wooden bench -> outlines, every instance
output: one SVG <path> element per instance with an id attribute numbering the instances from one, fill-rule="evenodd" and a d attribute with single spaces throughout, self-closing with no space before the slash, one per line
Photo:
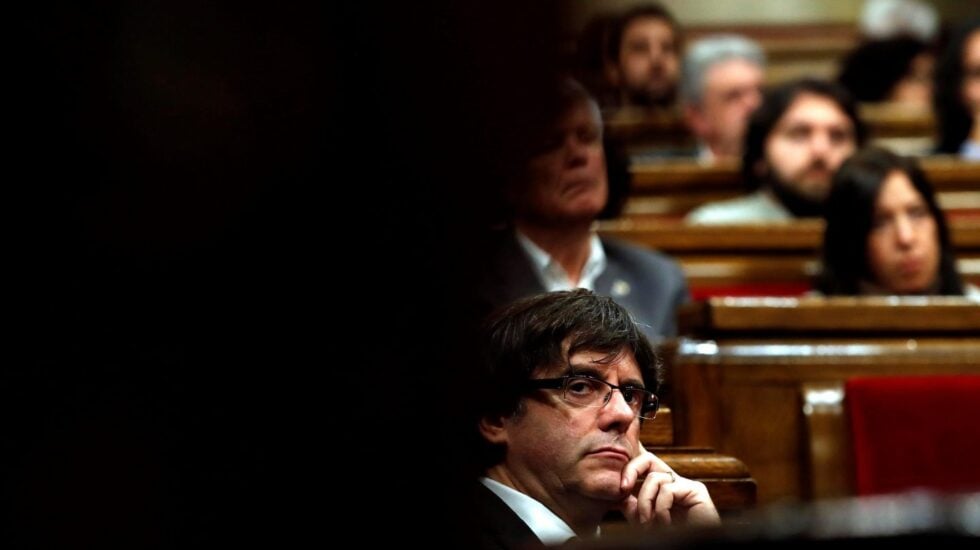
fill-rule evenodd
<path id="1" fill-rule="evenodd" d="M 678 111 L 662 112 L 648 112 L 634 109 L 606 110 L 603 115 L 605 131 L 610 137 L 623 144 L 629 156 L 642 158 L 645 154 L 667 149 L 694 149 L 696 141 Z M 925 154 L 934 149 L 936 132 L 935 119 L 930 111 L 911 108 L 905 105 L 882 103 L 859 104 L 859 115 L 868 127 L 870 141 L 880 145 L 891 146 L 899 152 L 910 154 Z"/>
<path id="2" fill-rule="evenodd" d="M 645 448 L 656 454 L 681 475 L 705 483 L 718 509 L 723 513 L 744 511 L 754 507 L 756 499 L 756 483 L 743 462 L 734 457 L 720 454 L 709 448 L 703 447 L 677 446 L 674 439 L 672 411 L 669 406 L 662 406 L 655 420 L 644 423 L 641 429 L 640 439 Z"/>
<path id="3" fill-rule="evenodd" d="M 820 425 L 835 422 L 826 412 L 834 406 L 833 390 L 849 377 L 903 374 L 943 374 L 980 373 L 980 306 L 961 298 L 723 298 L 689 305 L 679 315 L 681 337 L 673 348 L 664 348 L 669 375 L 665 393 L 672 408 L 676 444 L 709 447 L 740 457 L 757 480 L 759 504 L 767 504 L 783 499 L 801 499 L 844 494 L 847 489 L 832 464 L 841 457 L 839 448 L 810 444 L 810 434 L 820 433 Z"/>
<path id="4" fill-rule="evenodd" d="M 693 25 L 686 29 L 687 41 L 693 41 L 705 35 L 724 33 L 737 33 L 748 37 L 758 42 L 767 55 L 767 81 L 772 84 L 792 78 L 806 76 L 832 79 L 836 74 L 839 60 L 858 44 L 860 39 L 855 25 L 848 23 L 827 23 L 801 22 L 786 24 L 709 24 Z"/>
<path id="5" fill-rule="evenodd" d="M 624 210 L 624 217 L 635 219 L 651 218 L 679 219 L 692 209 L 704 203 L 736 197 L 745 193 L 738 171 L 738 163 L 722 162 L 711 165 L 700 164 L 693 160 L 676 160 L 654 163 L 639 164 L 631 167 L 631 185 L 630 196 Z M 920 160 L 923 170 L 936 191 L 939 204 L 951 218 L 970 216 L 980 216 L 980 163 L 963 161 L 956 158 L 944 156 L 924 157 Z"/>
<path id="6" fill-rule="evenodd" d="M 741 225 L 687 225 L 661 221 L 622 218 L 599 223 L 600 234 L 621 239 L 664 252 L 680 263 L 695 298 L 719 295 L 774 295 L 793 296 L 802 294 L 809 290 L 819 270 L 819 257 L 824 225 L 820 219 L 799 220 L 788 223 Z M 980 285 L 980 219 L 952 219 L 949 224 L 960 272 L 966 281 Z"/>

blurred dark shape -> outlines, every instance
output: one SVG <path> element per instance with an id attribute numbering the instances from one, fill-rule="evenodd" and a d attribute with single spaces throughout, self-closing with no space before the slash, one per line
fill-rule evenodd
<path id="1" fill-rule="evenodd" d="M 609 64 L 616 61 L 610 59 L 610 48 L 609 43 L 611 28 L 616 22 L 617 16 L 613 14 L 601 13 L 594 16 L 586 23 L 579 35 L 572 64 L 575 78 L 587 88 L 601 105 L 615 104 L 617 100 L 617 91 L 610 83 Z"/>
<path id="2" fill-rule="evenodd" d="M 613 137 L 605 133 L 603 140 L 603 146 L 606 157 L 608 180 L 608 188 L 609 194 L 606 206 L 596 219 L 613 219 L 621 215 L 631 189 L 630 158 L 625 140 Z"/>
<path id="3" fill-rule="evenodd" d="M 933 101 L 933 107 L 939 132 L 937 152 L 947 154 L 958 154 L 963 144 L 970 135 L 975 123 L 975 115 L 965 102 L 963 94 L 964 81 L 968 77 L 964 61 L 964 52 L 968 41 L 973 34 L 980 29 L 980 17 L 973 17 L 956 27 L 939 58 L 935 73 L 935 83 Z"/>
<path id="4" fill-rule="evenodd" d="M 932 69 L 933 57 L 928 44 L 914 38 L 903 37 L 891 39 L 866 42 L 849 53 L 842 62 L 842 68 L 837 80 L 859 101 L 866 102 L 899 101 L 918 104 L 928 108 L 931 101 L 930 89 L 932 81 Z"/>
<path id="5" fill-rule="evenodd" d="M 652 548 L 668 549 L 761 548 L 856 548 L 881 547 L 905 543 L 919 543 L 956 548 L 975 548 L 980 541 L 980 492 L 941 497 L 927 492 L 910 492 L 897 495 L 821 501 L 811 504 L 787 504 L 773 505 L 745 515 L 716 529 L 696 529 L 674 528 L 651 532 L 633 533 L 597 539 L 581 546 L 585 548 L 608 549 Z"/>
<path id="6" fill-rule="evenodd" d="M 447 381 L 467 364 L 466 342 L 455 295 L 471 228 L 486 221 L 492 186 L 499 184 L 507 122 L 537 108 L 540 67 L 554 66 L 556 8 L 552 2 L 499 2 L 477 9 L 439 1 L 419 5 L 388 1 L 362 6 L 299 2 L 257 5 L 223 2 L 57 2 L 33 5 L 16 30 L 16 64 L 12 70 L 14 152 L 11 156 L 10 251 L 6 257 L 13 299 L 6 309 L 14 325 L 0 384 L 0 483 L 6 521 L 0 539 L 3 547 L 277 547 L 334 535 L 322 522 L 338 522 L 356 536 L 360 525 L 376 523 L 369 542 L 381 544 L 441 515 L 432 539 L 449 538 L 466 515 L 455 503 L 456 446 L 451 429 L 453 401 L 467 392 Z"/>

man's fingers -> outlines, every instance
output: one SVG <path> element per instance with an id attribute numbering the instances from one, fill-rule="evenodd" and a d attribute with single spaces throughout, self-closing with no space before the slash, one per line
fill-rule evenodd
<path id="1" fill-rule="evenodd" d="M 654 502 L 654 519 L 656 523 L 667 525 L 671 524 L 671 509 L 674 503 L 674 492 L 668 485 L 673 484 L 674 478 L 672 474 L 665 474 L 670 476 L 663 484 Z"/>
<path id="2" fill-rule="evenodd" d="M 656 504 L 658 500 L 662 498 L 662 494 L 670 491 L 663 486 L 672 482 L 672 477 L 670 473 L 666 472 L 650 472 L 643 482 L 637 495 L 638 502 L 639 516 L 641 523 L 647 523 L 655 519 L 656 513 Z M 672 497 L 669 502 L 673 502 Z"/>
<path id="3" fill-rule="evenodd" d="M 625 518 L 632 524 L 639 523 L 638 510 L 638 498 L 630 494 L 623 502 L 620 508 Z"/>

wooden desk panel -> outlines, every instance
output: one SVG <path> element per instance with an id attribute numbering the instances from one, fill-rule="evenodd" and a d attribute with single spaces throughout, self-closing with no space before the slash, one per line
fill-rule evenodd
<path id="1" fill-rule="evenodd" d="M 672 362 L 672 397 L 676 408 L 688 414 L 675 414 L 675 433 L 678 444 L 707 445 L 743 460 L 757 481 L 760 503 L 769 503 L 784 498 L 807 499 L 813 492 L 810 476 L 810 446 L 807 442 L 808 430 L 801 397 L 805 383 L 839 383 L 853 376 L 980 373 L 980 342 L 975 341 L 951 354 L 937 353 L 928 358 L 897 343 L 893 349 L 878 352 L 843 354 L 805 352 L 810 346 L 800 346 L 798 356 L 786 348 L 762 350 L 740 353 L 734 361 L 725 349 L 717 355 L 678 355 Z"/>
<path id="2" fill-rule="evenodd" d="M 704 203 L 736 197 L 745 194 L 745 188 L 741 181 L 737 162 L 721 162 L 708 165 L 692 160 L 669 160 L 632 165 L 630 169 L 631 177 L 630 197 L 625 206 L 624 213 L 627 217 L 660 217 L 671 216 L 679 219 L 692 209 Z M 975 213 L 980 203 L 980 163 L 963 161 L 955 157 L 943 156 L 921 157 L 920 163 L 927 177 L 936 191 L 937 199 L 942 207 L 949 212 L 963 211 Z"/>
<path id="3" fill-rule="evenodd" d="M 685 306 L 679 313 L 679 329 L 681 333 L 704 338 L 719 338 L 747 337 L 770 338 L 777 335 L 800 334 L 814 336 L 832 334 L 848 337 L 851 342 L 858 338 L 881 336 L 980 336 L 980 304 L 960 297 L 896 297 L 721 298 L 714 298 Z"/>
<path id="4" fill-rule="evenodd" d="M 728 225 L 688 225 L 651 220 L 621 219 L 601 221 L 598 226 L 601 234 L 627 240 L 672 254 L 694 253 L 729 252 L 743 253 L 749 251 L 769 254 L 799 252 L 816 255 L 822 245 L 824 222 L 819 219 L 804 219 L 783 223 L 738 224 Z M 961 220 L 949 220 L 950 236 L 957 250 L 980 251 L 980 220 L 965 219 Z"/>
<path id="5" fill-rule="evenodd" d="M 802 300 L 746 299 L 717 299 L 690 306 L 680 325 L 680 332 L 696 336 L 682 338 L 672 347 L 666 347 L 668 400 L 673 410 L 675 440 L 678 445 L 706 446 L 742 459 L 757 481 L 759 502 L 764 505 L 784 498 L 807 499 L 816 496 L 838 496 L 848 487 L 832 466 L 835 451 L 824 449 L 822 457 L 815 455 L 809 437 L 833 429 L 834 417 L 818 416 L 805 397 L 816 388 L 834 387 L 852 376 L 913 375 L 980 373 L 980 306 L 961 298 L 926 298 L 895 300 L 887 298 L 817 298 Z"/>

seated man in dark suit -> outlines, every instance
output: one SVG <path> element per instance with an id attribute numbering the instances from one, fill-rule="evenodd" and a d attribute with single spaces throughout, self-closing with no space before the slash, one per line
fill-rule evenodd
<path id="1" fill-rule="evenodd" d="M 682 522 L 694 525 L 716 525 L 721 520 L 704 484 L 677 475 L 665 462 L 643 448 L 639 441 L 640 422 L 654 418 L 658 408 L 657 387 L 659 364 L 652 348 L 627 311 L 611 299 L 582 289 L 542 294 L 521 300 L 494 314 L 485 327 L 483 373 L 478 385 L 483 391 L 477 416 L 482 445 L 480 458 L 485 474 L 475 496 L 482 548 L 510 548 L 564 543 L 571 537 L 595 537 L 601 521 L 610 510 L 620 510 L 633 525 L 650 526 Z"/>
<path id="2" fill-rule="evenodd" d="M 593 224 L 615 201 L 610 201 L 610 181 L 602 136 L 602 122 L 597 104 L 581 85 L 567 78 L 558 84 L 554 98 L 543 104 L 538 120 L 518 121 L 522 143 L 511 144 L 517 169 L 506 189 L 509 224 L 492 236 L 489 250 L 483 251 L 485 266 L 479 272 L 477 293 L 484 312 L 528 295 L 548 291 L 586 288 L 614 298 L 631 312 L 649 338 L 675 335 L 675 310 L 689 298 L 685 277 L 677 263 L 652 250 L 596 236 Z"/>

